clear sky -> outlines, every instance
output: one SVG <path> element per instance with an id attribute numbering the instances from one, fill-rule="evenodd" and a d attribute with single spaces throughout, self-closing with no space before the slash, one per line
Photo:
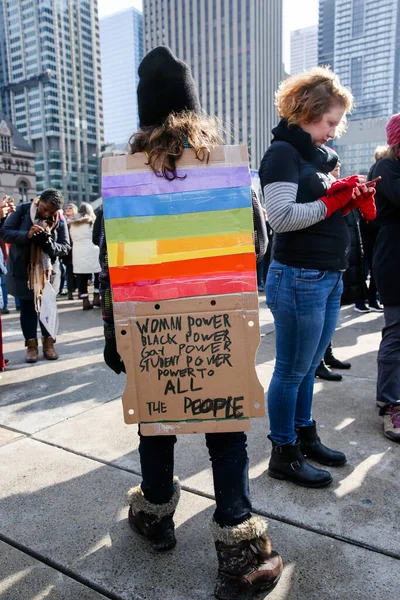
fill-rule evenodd
<path id="1" fill-rule="evenodd" d="M 284 21 L 283 25 L 284 39 L 284 60 L 287 71 L 289 66 L 290 44 L 290 31 L 318 23 L 318 0 L 281 0 L 284 4 Z M 142 8 L 142 0 L 98 0 L 99 16 L 100 18 L 133 6 L 141 10 Z"/>

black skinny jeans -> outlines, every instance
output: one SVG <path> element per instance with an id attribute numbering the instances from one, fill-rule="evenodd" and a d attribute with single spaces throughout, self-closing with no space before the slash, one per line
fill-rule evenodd
<path id="1" fill-rule="evenodd" d="M 37 337 L 38 314 L 35 309 L 34 298 L 30 299 L 20 299 L 20 321 L 22 332 L 24 336 L 25 340 L 32 339 L 36 339 Z M 43 337 L 50 337 L 50 335 L 46 329 L 43 325 L 39 319 L 40 328 Z"/>
<path id="2" fill-rule="evenodd" d="M 222 433 L 205 434 L 206 441 L 212 465 L 216 507 L 214 519 L 221 526 L 232 526 L 237 525 L 250 518 L 252 509 L 250 499 L 248 473 L 248 462 L 246 446 L 246 434 L 242 432 Z M 141 486 L 145 499 L 154 504 L 163 504 L 169 501 L 173 494 L 174 450 L 174 446 L 177 440 L 176 436 L 141 436 L 139 427 L 140 442 L 139 449 L 143 482 Z"/>

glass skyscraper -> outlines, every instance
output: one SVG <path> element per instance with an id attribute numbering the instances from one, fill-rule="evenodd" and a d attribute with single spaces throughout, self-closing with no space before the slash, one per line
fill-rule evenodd
<path id="1" fill-rule="evenodd" d="M 325 0 L 320 0 L 319 43 L 319 63 L 325 63 L 325 57 L 333 56 L 334 70 L 339 76 L 343 84 L 351 88 L 355 98 L 355 107 L 349 119 L 348 133 L 334 143 L 339 154 L 344 168 L 343 174 L 355 173 L 365 173 L 373 161 L 373 155 L 376 145 L 385 143 L 385 124 L 389 117 L 400 110 L 399 96 L 400 76 L 400 0 Z M 334 17 L 330 24 L 327 18 L 330 13 Z"/>
<path id="2" fill-rule="evenodd" d="M 103 138 L 99 28 L 97 10 L 97 0 L 22 0 L 18 2 L 2 0 L 0 4 L 0 78 L 3 110 L 34 149 L 36 156 L 37 192 L 51 186 L 63 191 L 66 202 L 92 201 L 100 195 L 99 182 L 99 151 Z"/>
<path id="3" fill-rule="evenodd" d="M 104 18 L 100 20 L 100 38 L 104 119 L 104 136 L 106 144 L 114 144 L 116 149 L 125 150 L 129 139 L 138 126 L 138 115 L 136 91 L 138 83 L 138 66 L 143 57 L 143 20 L 142 13 L 135 9 L 131 8 Z"/>
<path id="4" fill-rule="evenodd" d="M 284 76 L 282 54 L 282 0 L 276 0 L 157 0 L 143 0 L 145 44 L 145 53 L 160 44 L 168 45 L 178 57 L 190 65 L 199 93 L 201 105 L 208 114 L 219 117 L 228 131 L 227 143 L 248 143 L 252 168 L 258 168 L 263 155 L 270 143 L 272 128 L 278 120 L 274 104 L 274 93 Z"/>

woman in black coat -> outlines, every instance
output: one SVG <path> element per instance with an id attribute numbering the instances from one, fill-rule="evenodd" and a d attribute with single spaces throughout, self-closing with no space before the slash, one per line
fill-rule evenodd
<path id="1" fill-rule="evenodd" d="M 382 331 L 382 339 L 379 350 L 378 359 L 377 401 L 384 421 L 384 435 L 393 441 L 400 442 L 400 114 L 395 114 L 389 120 L 386 128 L 389 150 L 387 156 L 376 163 L 372 171 L 373 177 L 382 177 L 377 186 L 376 204 L 379 223 L 380 227 L 374 249 L 373 262 L 373 270 L 380 299 L 384 306 L 384 313 L 385 325 Z"/>
<path id="2" fill-rule="evenodd" d="M 59 218 L 59 211 L 63 205 L 63 196 L 57 189 L 47 189 L 30 204 L 19 204 L 15 211 L 8 216 L 1 229 L 0 234 L 3 240 L 10 244 L 7 279 L 8 289 L 11 294 L 20 299 L 21 309 L 20 315 L 21 327 L 24 336 L 27 349 L 26 362 L 37 362 L 38 356 L 37 324 L 38 320 L 37 303 L 39 293 L 43 290 L 45 281 L 50 278 L 52 265 L 58 257 L 68 254 L 70 247 L 68 231 L 64 221 Z M 42 335 L 44 357 L 50 360 L 58 359 L 58 356 L 54 349 L 54 341 L 40 321 Z"/>

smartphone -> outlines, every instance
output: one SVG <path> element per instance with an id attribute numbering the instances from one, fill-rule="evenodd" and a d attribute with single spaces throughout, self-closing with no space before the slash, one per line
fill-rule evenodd
<path id="1" fill-rule="evenodd" d="M 381 180 L 383 178 L 380 176 L 377 177 L 372 180 L 364 182 L 366 183 L 361 183 L 357 184 L 358 187 L 365 186 L 369 187 L 368 186 Z"/>

